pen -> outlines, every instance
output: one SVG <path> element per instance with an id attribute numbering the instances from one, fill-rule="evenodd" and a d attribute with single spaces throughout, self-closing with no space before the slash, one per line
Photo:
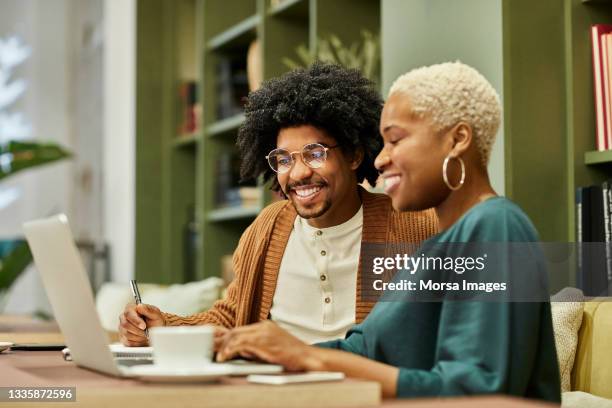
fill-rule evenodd
<path id="1" fill-rule="evenodd" d="M 140 294 L 137 283 L 135 279 L 131 279 L 133 280 L 130 280 L 130 284 L 132 292 L 136 305 L 141 304 L 142 302 Z M 145 333 L 147 338 L 149 337 L 148 328 L 145 328 Z"/>

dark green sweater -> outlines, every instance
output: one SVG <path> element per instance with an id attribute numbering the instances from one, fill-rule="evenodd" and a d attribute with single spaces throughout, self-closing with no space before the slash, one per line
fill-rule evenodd
<path id="1" fill-rule="evenodd" d="M 365 320 L 351 329 L 345 339 L 318 344 L 322 347 L 334 348 L 354 353 L 400 368 L 397 380 L 397 397 L 442 396 L 501 393 L 560 402 L 560 380 L 552 327 L 550 304 L 546 302 L 499 302 L 459 301 L 423 302 L 405 301 L 379 301 Z M 451 242 L 538 242 L 537 232 L 528 218 L 520 208 L 505 198 L 496 197 L 474 206 L 447 230 L 435 236 L 423 244 L 422 248 L 426 253 L 428 245 Z M 515 273 L 509 265 L 506 272 Z M 544 264 L 537 262 L 539 269 Z"/>

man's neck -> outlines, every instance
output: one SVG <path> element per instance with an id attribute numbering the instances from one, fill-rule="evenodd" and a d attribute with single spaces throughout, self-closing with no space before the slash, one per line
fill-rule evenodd
<path id="1" fill-rule="evenodd" d="M 343 224 L 352 218 L 358 212 L 362 203 L 358 185 L 347 197 L 346 197 L 333 204 L 328 211 L 320 217 L 308 219 L 307 221 L 309 225 L 315 228 L 327 228 Z"/>

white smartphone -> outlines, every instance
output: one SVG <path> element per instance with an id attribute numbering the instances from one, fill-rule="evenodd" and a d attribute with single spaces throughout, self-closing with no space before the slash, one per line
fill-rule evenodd
<path id="1" fill-rule="evenodd" d="M 315 382 L 336 381 L 343 380 L 345 377 L 344 373 L 340 372 L 310 372 L 306 373 L 287 374 L 275 375 L 251 375 L 247 376 L 247 381 L 254 383 L 274 385 L 279 385 L 301 383 Z"/>

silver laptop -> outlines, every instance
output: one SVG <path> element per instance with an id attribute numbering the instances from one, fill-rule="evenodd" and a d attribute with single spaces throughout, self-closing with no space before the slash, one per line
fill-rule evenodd
<path id="1" fill-rule="evenodd" d="M 76 246 L 65 215 L 61 214 L 50 218 L 32 221 L 24 224 L 23 228 L 37 268 L 39 272 L 56 319 L 70 351 L 72 359 L 77 365 L 115 376 L 124 376 L 129 374 L 129 368 L 117 364 L 109 347 L 108 337 L 100 322 L 95 306 L 93 294 L 78 250 Z"/>
<path id="2" fill-rule="evenodd" d="M 109 347 L 107 334 L 101 325 L 94 301 L 92 290 L 65 215 L 61 214 L 49 218 L 28 222 L 22 225 L 37 268 L 40 274 L 56 319 L 69 349 L 73 361 L 80 366 L 115 376 L 130 376 L 130 366 L 134 365 L 134 359 L 115 359 Z M 267 364 L 245 364 L 245 362 L 236 362 L 232 367 L 231 375 L 263 374 L 281 372 L 282 366 Z"/>

